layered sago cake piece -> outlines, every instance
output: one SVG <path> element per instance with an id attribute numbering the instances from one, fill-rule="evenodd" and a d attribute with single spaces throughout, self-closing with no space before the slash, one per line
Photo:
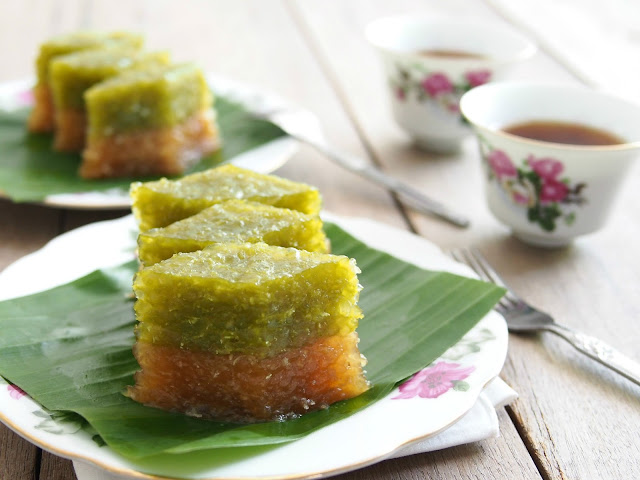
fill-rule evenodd
<path id="1" fill-rule="evenodd" d="M 202 71 L 197 66 L 190 64 L 133 70 L 101 83 L 90 89 L 86 95 L 88 126 L 87 146 L 83 153 L 80 175 L 86 178 L 155 175 L 180 175 L 204 156 L 219 149 L 220 143 L 213 105 L 213 97 Z"/>
<path id="2" fill-rule="evenodd" d="M 216 243 L 266 243 L 272 245 L 325 253 L 328 252 L 328 241 L 323 229 L 322 220 L 316 215 L 308 215 L 298 211 L 249 201 L 237 200 L 230 200 L 207 208 L 192 216 L 173 223 L 166 227 L 154 228 L 141 233 L 138 238 L 138 258 L 144 266 L 152 265 L 179 252 L 192 252 Z"/>
<path id="3" fill-rule="evenodd" d="M 51 62 L 49 77 L 55 111 L 55 126 L 54 149 L 61 151 L 81 152 L 85 145 L 87 130 L 87 124 L 88 114 L 85 103 L 85 92 L 95 85 L 129 70 L 151 68 L 162 65 L 169 65 L 170 57 L 167 52 L 140 52 L 136 48 L 106 48 L 98 50 L 87 50 L 58 57 Z"/>
<path id="4" fill-rule="evenodd" d="M 134 281 L 135 309 L 138 322 L 134 352 L 141 368 L 127 393 L 131 398 L 146 405 L 194 416 L 234 422 L 255 422 L 291 418 L 361 394 L 370 387 L 363 373 L 364 359 L 358 349 L 357 323 L 362 314 L 357 302 L 360 289 L 355 262 L 347 257 L 267 245 L 221 243 L 195 252 L 181 253 L 139 271 Z"/>
<path id="5" fill-rule="evenodd" d="M 163 227 L 193 215 L 213 205 L 234 199 L 241 199 L 294 210 L 311 215 L 318 215 L 321 207 L 321 195 L 315 187 L 275 176 L 258 173 L 228 164 L 219 167 L 185 176 L 176 180 L 162 179 L 150 182 L 134 182 L 131 187 L 132 208 L 141 232 L 154 228 Z"/>
<path id="6" fill-rule="evenodd" d="M 58 151 L 83 153 L 79 173 L 82 178 L 92 179 L 139 176 L 181 175 L 204 156 L 219 149 L 220 141 L 210 89 L 201 70 L 192 64 L 171 65 L 168 52 L 145 52 L 141 50 L 143 41 L 140 35 L 116 32 L 106 34 L 78 33 L 55 38 L 41 46 L 37 62 L 38 80 L 34 88 L 35 104 L 28 122 L 29 130 L 35 132 L 54 132 L 53 148 Z"/>
<path id="7" fill-rule="evenodd" d="M 36 84 L 33 89 L 34 99 L 34 105 L 28 121 L 28 130 L 32 132 L 43 133 L 53 132 L 55 124 L 55 111 L 49 78 L 51 62 L 58 57 L 83 50 L 108 48 L 113 47 L 123 47 L 135 49 L 142 48 L 144 41 L 142 36 L 133 33 L 123 32 L 100 33 L 96 32 L 78 32 L 55 37 L 44 43 L 40 47 L 36 62 Z"/>

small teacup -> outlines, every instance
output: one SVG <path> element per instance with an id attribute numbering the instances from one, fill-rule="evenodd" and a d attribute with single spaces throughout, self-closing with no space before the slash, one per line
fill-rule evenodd
<path id="1" fill-rule="evenodd" d="M 496 83 L 477 88 L 464 95 L 461 101 L 461 112 L 472 125 L 478 138 L 485 174 L 485 190 L 489 208 L 498 219 L 510 228 L 515 236 L 525 242 L 538 246 L 553 247 L 566 245 L 576 237 L 596 231 L 605 224 L 632 163 L 640 154 L 640 107 L 610 95 L 582 87 L 518 83 Z M 605 145 L 578 145 L 535 140 L 504 131 L 531 122 L 548 122 L 555 130 L 554 135 L 568 124 L 580 129 L 585 126 L 617 138 L 620 143 Z"/>
<path id="2" fill-rule="evenodd" d="M 536 51 L 536 47 L 529 41 L 518 34 L 499 25 L 474 23 L 458 19 L 428 16 L 403 15 L 379 19 L 368 25 L 365 32 L 366 38 L 378 51 L 382 59 L 389 89 L 393 114 L 397 122 L 413 139 L 418 146 L 426 150 L 445 153 L 458 150 L 464 138 L 471 134 L 471 130 L 462 120 L 459 110 L 459 98 L 470 89 L 501 77 L 511 64 L 531 57 Z"/>

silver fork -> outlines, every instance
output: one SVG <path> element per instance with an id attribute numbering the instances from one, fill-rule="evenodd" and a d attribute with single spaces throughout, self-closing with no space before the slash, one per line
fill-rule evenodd
<path id="1" fill-rule="evenodd" d="M 543 330 L 551 332 L 559 336 L 568 342 L 579 351 L 618 373 L 640 386 L 640 365 L 601 340 L 574 330 L 566 326 L 556 323 L 550 315 L 531 306 L 513 292 L 505 283 L 482 255 L 475 249 L 456 249 L 449 253 L 455 259 L 470 266 L 483 280 L 491 282 L 508 290 L 494 309 L 505 317 L 510 332 L 530 332 Z"/>

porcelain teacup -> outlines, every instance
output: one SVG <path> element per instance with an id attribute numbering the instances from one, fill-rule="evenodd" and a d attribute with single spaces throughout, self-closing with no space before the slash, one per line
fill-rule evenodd
<path id="1" fill-rule="evenodd" d="M 597 231 L 606 223 L 631 166 L 640 155 L 640 107 L 615 96 L 584 87 L 522 83 L 496 83 L 476 88 L 464 95 L 460 103 L 462 113 L 472 126 L 478 139 L 484 170 L 485 191 L 489 209 L 503 223 L 510 228 L 516 237 L 527 243 L 539 246 L 552 247 L 567 245 L 576 237 Z M 587 127 L 618 138 L 620 143 L 604 145 L 578 145 L 536 140 L 505 132 L 511 126 L 533 121 Z"/>
<path id="2" fill-rule="evenodd" d="M 452 152 L 459 149 L 463 140 L 472 132 L 462 120 L 459 110 L 459 100 L 463 93 L 479 85 L 501 78 L 513 63 L 529 58 L 536 52 L 536 48 L 530 41 L 513 31 L 498 24 L 481 24 L 460 19 L 428 16 L 404 15 L 378 19 L 367 26 L 365 36 L 380 54 L 383 64 L 391 101 L 391 107 L 395 120 L 422 149 L 437 152 Z"/>

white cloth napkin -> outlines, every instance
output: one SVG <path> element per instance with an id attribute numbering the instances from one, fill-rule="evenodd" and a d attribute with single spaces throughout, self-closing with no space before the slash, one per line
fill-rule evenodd
<path id="1" fill-rule="evenodd" d="M 498 377 L 487 385 L 472 408 L 457 422 L 442 432 L 425 440 L 414 443 L 394 453 L 390 458 L 394 458 L 437 450 L 496 437 L 499 435 L 499 424 L 496 409 L 508 404 L 517 398 L 517 393 Z M 123 480 L 121 476 L 115 475 L 92 465 L 79 461 L 73 462 L 78 480 Z"/>
<path id="2" fill-rule="evenodd" d="M 517 398 L 517 393 L 503 381 L 499 378 L 495 378 L 485 388 L 472 408 L 457 422 L 437 435 L 412 444 L 394 453 L 390 458 L 394 458 L 443 449 L 450 447 L 474 442 L 499 436 L 499 424 L 496 409 L 508 404 Z"/>

